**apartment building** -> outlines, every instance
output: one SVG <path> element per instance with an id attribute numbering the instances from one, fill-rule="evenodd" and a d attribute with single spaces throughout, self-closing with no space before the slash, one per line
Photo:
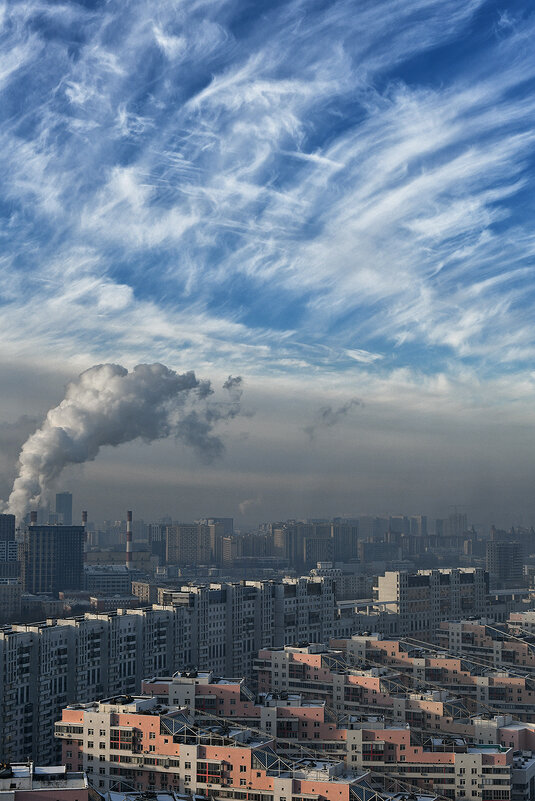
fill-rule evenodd
<path id="1" fill-rule="evenodd" d="M 488 576 L 482 568 L 454 568 L 435 570 L 421 570 L 412 574 L 406 571 L 387 571 L 383 576 L 379 576 L 375 590 L 377 600 L 389 611 L 399 615 L 399 636 L 410 635 L 424 639 L 432 640 L 441 621 L 463 619 L 470 615 L 483 616 L 485 612 L 488 590 Z"/>
<path id="2" fill-rule="evenodd" d="M 341 649 L 349 664 L 360 664 L 364 661 L 393 669 L 406 676 L 413 686 L 419 682 L 424 685 L 440 687 L 460 697 L 468 710 L 473 713 L 490 712 L 498 714 L 511 714 L 519 720 L 529 722 L 535 712 L 535 679 L 525 671 L 506 672 L 503 668 L 492 670 L 485 663 L 466 657 L 454 657 L 447 652 L 398 641 L 384 639 L 379 635 L 354 635 L 351 639 L 331 641 L 332 647 Z"/>
<path id="3" fill-rule="evenodd" d="M 376 772 L 383 772 L 393 779 L 408 781 L 426 791 L 433 791 L 447 798 L 471 801 L 509 801 L 512 797 L 513 775 L 513 749 L 498 745 L 474 746 L 457 738 L 453 740 L 436 737 L 428 739 L 423 745 L 415 739 L 410 729 L 389 727 L 380 729 L 364 728 L 356 732 L 356 742 L 352 744 L 351 767 L 360 770 L 368 768 Z M 524 775 L 515 777 L 522 786 L 528 785 L 532 775 L 530 768 L 523 768 Z"/>
<path id="4" fill-rule="evenodd" d="M 479 740 L 483 737 L 472 731 L 472 719 L 484 715 L 511 716 L 522 722 L 530 723 L 535 713 L 535 684 L 529 676 L 509 676 L 506 672 L 472 669 L 460 659 L 405 646 L 397 641 L 382 640 L 376 634 L 368 637 L 357 636 L 346 642 L 348 650 L 330 650 L 324 646 L 260 650 L 256 665 L 258 676 L 258 687 L 261 692 L 300 692 L 306 699 L 322 698 L 339 714 L 380 714 L 390 721 L 418 725 L 429 731 L 447 731 Z M 337 649 L 342 644 L 335 641 Z"/>
<path id="5" fill-rule="evenodd" d="M 317 577 L 273 582 L 248 582 L 185 587 L 168 598 L 168 604 L 142 609 L 119 609 L 112 612 L 88 613 L 78 618 L 50 619 L 43 623 L 11 626 L 0 631 L 0 753 L 11 760 L 21 760 L 30 756 L 37 762 L 46 763 L 54 760 L 53 722 L 65 704 L 125 692 L 138 692 L 143 677 L 174 672 L 189 667 L 217 670 L 220 675 L 253 675 L 253 663 L 259 649 L 285 640 L 287 624 L 291 639 L 318 639 L 331 634 L 334 604 L 332 580 Z"/>
<path id="6" fill-rule="evenodd" d="M 101 792 L 129 789 L 148 791 L 175 790 L 226 799 L 257 799 L 263 801 L 299 801 L 312 798 L 318 801 L 379 801 L 386 797 L 369 786 L 366 773 L 350 771 L 344 761 L 279 755 L 273 738 L 248 729 L 195 725 L 183 709 L 159 705 L 157 698 L 123 696 L 94 703 L 67 707 L 56 725 L 56 736 L 63 741 L 63 753 L 66 764 L 83 766 L 95 788 Z"/>
<path id="7" fill-rule="evenodd" d="M 210 528 L 206 525 L 191 523 L 193 524 L 179 524 L 166 526 L 166 563 L 186 565 L 206 564 L 210 561 L 211 551 Z"/>
<path id="8" fill-rule="evenodd" d="M 535 673 L 535 638 L 528 630 L 522 631 L 523 614 L 512 615 L 507 623 L 498 623 L 484 619 L 477 621 L 442 622 L 437 631 L 437 641 L 440 646 L 455 654 L 473 658 L 475 664 L 485 664 L 500 669 L 519 670 L 524 673 Z"/>
<path id="9" fill-rule="evenodd" d="M 53 724 L 66 704 L 124 691 L 132 692 L 139 688 L 143 676 L 174 668 L 191 662 L 191 617 L 181 608 L 154 608 L 142 610 L 120 610 L 110 613 L 89 613 L 79 618 L 51 620 L 38 624 L 13 626 L 0 631 L 0 752 L 5 759 L 18 760 L 30 756 L 37 762 L 50 765 L 56 757 Z"/>

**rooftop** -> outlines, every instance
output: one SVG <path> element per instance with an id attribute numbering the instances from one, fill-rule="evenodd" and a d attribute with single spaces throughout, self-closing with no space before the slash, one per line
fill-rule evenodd
<path id="1" fill-rule="evenodd" d="M 78 772 L 67 772 L 65 765 L 40 767 L 30 763 L 21 763 L 7 764 L 0 769 L 0 792 L 11 790 L 54 790 L 59 788 L 77 790 L 86 789 L 88 785 L 86 775 Z"/>

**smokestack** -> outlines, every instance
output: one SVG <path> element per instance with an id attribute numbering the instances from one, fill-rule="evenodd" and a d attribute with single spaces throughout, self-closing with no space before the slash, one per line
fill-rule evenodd
<path id="1" fill-rule="evenodd" d="M 132 511 L 127 511 L 126 536 L 126 566 L 128 569 L 132 569 Z"/>
<path id="2" fill-rule="evenodd" d="M 37 511 L 31 511 L 30 516 L 30 524 L 32 525 L 36 525 L 37 523 Z"/>
<path id="3" fill-rule="evenodd" d="M 63 401 L 49 411 L 41 427 L 26 440 L 19 454 L 19 470 L 7 503 L 0 499 L 0 512 L 10 511 L 20 520 L 24 519 L 29 509 L 41 506 L 48 487 L 55 482 L 67 466 L 94 460 L 103 446 L 116 446 L 139 439 L 150 443 L 174 435 L 209 459 L 219 456 L 225 451 L 222 441 L 215 433 L 216 424 L 237 417 L 241 408 L 241 377 L 229 377 L 222 386 L 227 394 L 227 402 L 212 400 L 213 391 L 209 381 L 198 379 L 192 371 L 180 375 L 162 364 L 138 365 L 130 372 L 120 365 L 100 364 L 89 369 L 68 385 Z"/>
<path id="4" fill-rule="evenodd" d="M 87 523 L 87 514 L 88 514 L 86 510 L 83 510 L 82 513 L 82 526 L 84 526 L 85 527 Z"/>

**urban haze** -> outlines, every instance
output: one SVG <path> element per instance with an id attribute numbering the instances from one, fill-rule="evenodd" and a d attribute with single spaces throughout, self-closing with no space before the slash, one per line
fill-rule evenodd
<path id="1" fill-rule="evenodd" d="M 34 801 L 535 801 L 535 410 L 534 243 L 535 13 L 526 0 L 297 0 L 258 2 L 231 0 L 6 0 L 0 8 L 0 368 L 0 800 Z"/>

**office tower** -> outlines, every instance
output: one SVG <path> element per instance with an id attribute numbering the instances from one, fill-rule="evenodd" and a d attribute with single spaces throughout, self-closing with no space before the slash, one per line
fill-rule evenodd
<path id="1" fill-rule="evenodd" d="M 24 590 L 33 594 L 40 593 L 57 594 L 60 590 L 71 589 L 80 589 L 83 585 L 83 552 L 85 531 L 83 526 L 40 525 L 34 524 L 28 527 L 22 546 L 22 579 Z"/>
<path id="2" fill-rule="evenodd" d="M 58 522 L 63 525 L 70 526 L 72 525 L 72 493 L 67 492 L 56 493 L 56 515 L 58 515 Z"/>
<path id="3" fill-rule="evenodd" d="M 11 514 L 0 514 L 0 541 L 15 541 L 15 516 Z"/>
<path id="4" fill-rule="evenodd" d="M 488 572 L 491 586 L 501 589 L 508 587 L 519 587 L 524 583 L 523 568 L 523 547 L 520 542 L 503 540 L 492 540 L 487 542 L 486 549 L 486 568 Z"/>

